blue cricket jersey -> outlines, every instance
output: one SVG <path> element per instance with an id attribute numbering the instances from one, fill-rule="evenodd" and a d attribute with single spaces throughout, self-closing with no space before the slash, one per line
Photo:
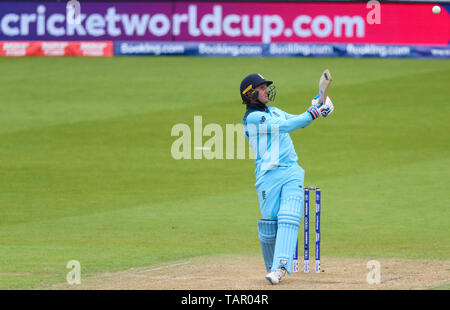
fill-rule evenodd
<path id="1" fill-rule="evenodd" d="M 257 180 L 263 176 L 268 170 L 272 170 L 278 167 L 288 167 L 298 163 L 298 157 L 295 151 L 294 146 L 289 133 L 297 129 L 306 127 L 312 122 L 313 118 L 309 112 L 305 112 L 299 115 L 292 115 L 272 106 L 264 107 L 249 104 L 245 115 L 243 119 L 246 137 L 256 156 L 255 161 L 255 175 Z"/>

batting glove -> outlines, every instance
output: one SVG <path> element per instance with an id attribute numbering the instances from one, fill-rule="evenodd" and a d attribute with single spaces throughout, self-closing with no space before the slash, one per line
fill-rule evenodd
<path id="1" fill-rule="evenodd" d="M 321 114 L 320 115 L 320 110 L 316 107 L 312 106 L 306 111 L 310 113 L 313 119 L 314 119 L 318 118 Z"/>
<path id="2" fill-rule="evenodd" d="M 312 115 L 313 119 L 315 119 L 320 116 L 322 117 L 326 117 L 334 111 L 334 107 L 331 100 L 328 95 L 325 104 L 319 104 L 320 102 L 320 95 L 317 95 L 313 98 L 311 106 L 307 111 Z"/>
<path id="3" fill-rule="evenodd" d="M 311 106 L 317 107 L 321 104 L 320 101 L 321 97 L 320 99 L 320 94 L 318 94 L 312 99 Z"/>
<path id="4" fill-rule="evenodd" d="M 319 109 L 321 109 L 321 115 L 322 117 L 326 117 L 334 111 L 334 106 L 329 96 L 327 96 L 325 103 L 325 104 L 319 106 Z"/>

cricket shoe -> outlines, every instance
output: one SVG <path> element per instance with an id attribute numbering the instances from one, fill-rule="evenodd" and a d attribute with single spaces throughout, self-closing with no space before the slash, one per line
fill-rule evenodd
<path id="1" fill-rule="evenodd" d="M 267 274 L 265 278 L 273 285 L 279 283 L 285 275 L 286 273 L 286 269 L 283 267 L 279 268 L 274 271 Z"/>

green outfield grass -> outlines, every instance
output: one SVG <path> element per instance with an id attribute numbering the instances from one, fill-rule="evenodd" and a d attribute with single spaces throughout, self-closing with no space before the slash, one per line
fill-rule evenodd
<path id="1" fill-rule="evenodd" d="M 322 256 L 341 257 L 450 259 L 450 169 L 450 91 L 450 60 L 399 60 L 319 58 L 210 58 L 120 57 L 105 59 L 83 58 L 1 58 L 0 84 L 0 289 L 34 288 L 65 281 L 68 260 L 80 260 L 83 276 L 173 261 L 195 256 L 226 253 L 260 254 L 256 223 L 261 216 L 254 186 L 253 160 L 174 160 L 171 156 L 171 128 L 178 123 L 187 123 L 192 129 L 194 115 L 203 116 L 203 125 L 214 123 L 222 125 L 240 123 L 245 112 L 238 93 L 239 82 L 246 74 L 258 72 L 275 81 L 278 91 L 275 106 L 293 114 L 305 112 L 317 90 L 318 79 L 323 69 L 330 68 L 334 79 L 330 94 L 336 110 L 329 118 L 316 120 L 308 127 L 291 134 L 302 166 L 306 171 L 305 185 L 317 185 L 323 189 L 322 238 Z"/>

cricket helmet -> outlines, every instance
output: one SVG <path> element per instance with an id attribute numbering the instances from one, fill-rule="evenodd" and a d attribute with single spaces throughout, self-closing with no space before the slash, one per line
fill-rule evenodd
<path id="1" fill-rule="evenodd" d="M 258 91 L 255 90 L 256 87 L 262 84 L 267 83 L 267 87 L 271 85 L 269 88 L 269 101 L 274 101 L 276 90 L 275 86 L 273 85 L 273 81 L 266 80 L 262 75 L 255 73 L 247 76 L 243 79 L 240 85 L 240 93 L 244 104 L 248 103 L 252 100 L 257 100 L 258 96 Z"/>

